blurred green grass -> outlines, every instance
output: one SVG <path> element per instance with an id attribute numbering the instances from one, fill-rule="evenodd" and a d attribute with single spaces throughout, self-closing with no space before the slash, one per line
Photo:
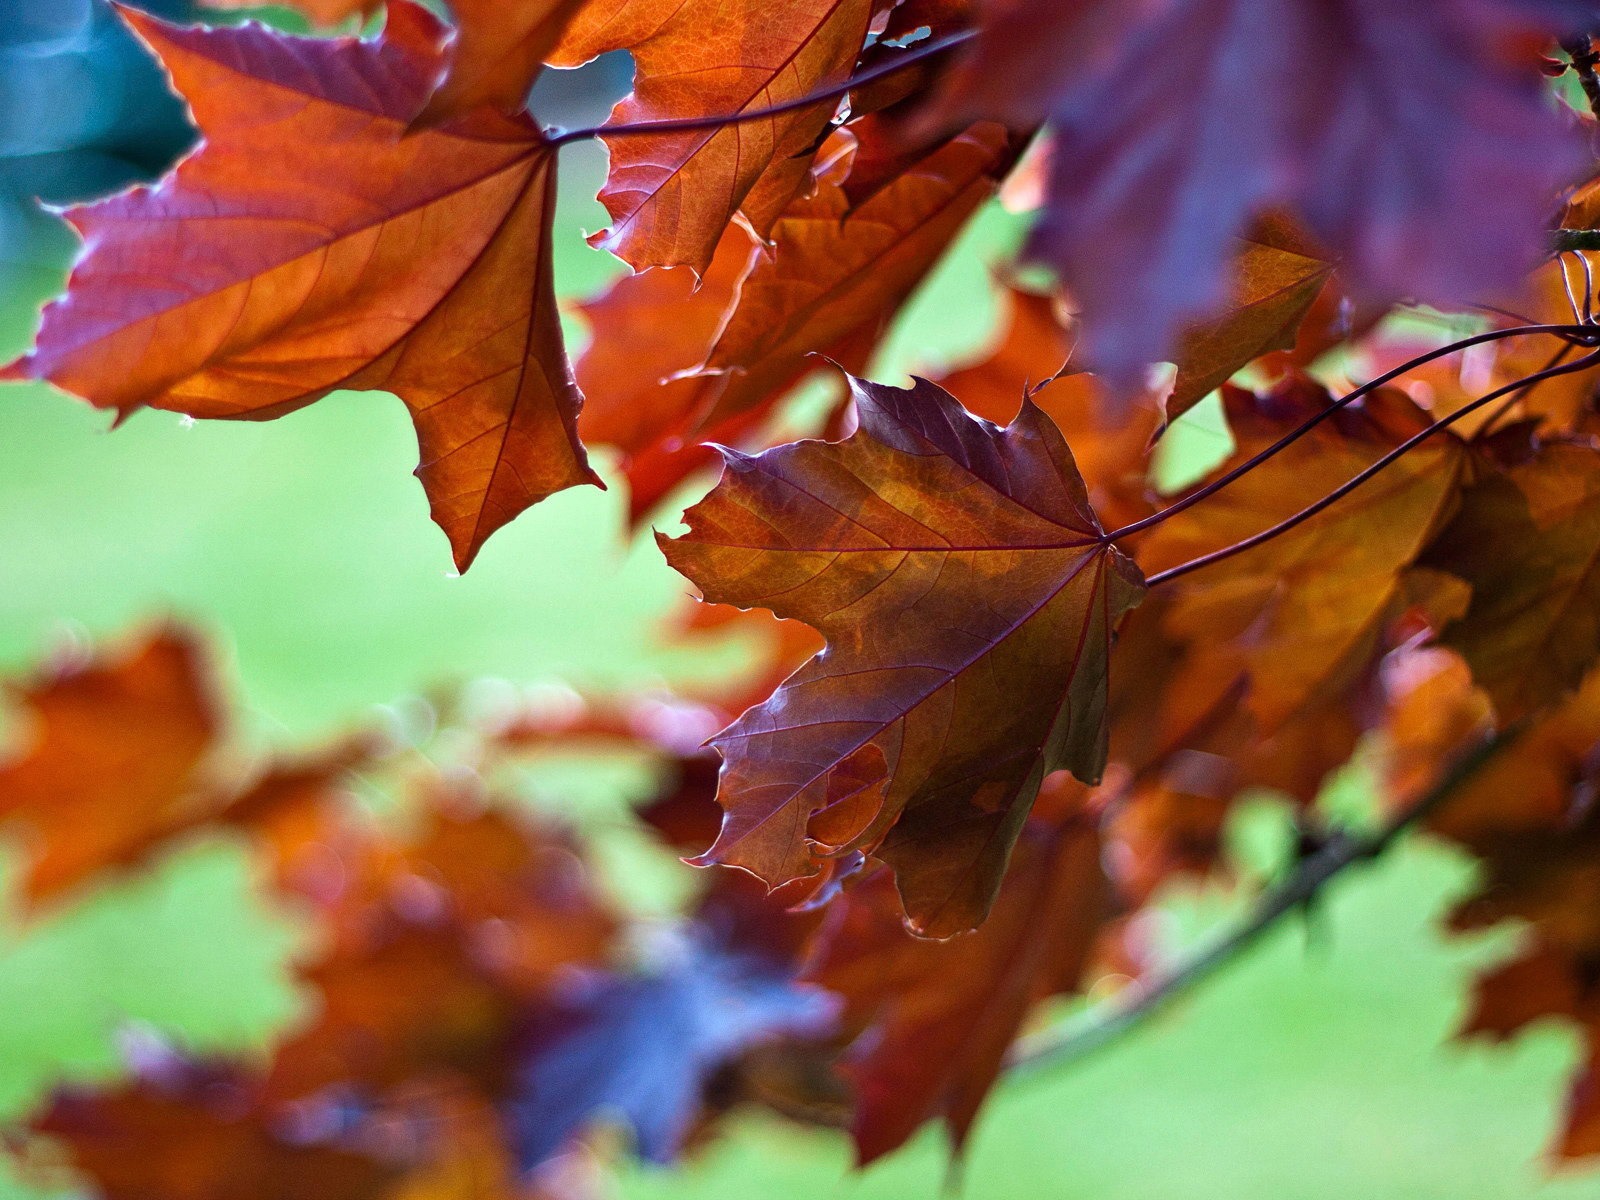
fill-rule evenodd
<path id="1" fill-rule="evenodd" d="M 728 659 L 667 653 L 656 640 L 656 625 L 687 590 L 647 542 L 623 543 L 621 497 L 584 488 L 549 500 L 496 537 L 466 578 L 455 578 L 411 472 L 416 448 L 403 408 L 390 397 L 340 395 L 273 424 L 197 424 L 147 411 L 110 434 L 103 414 L 37 385 L 0 389 L 0 671 L 15 673 L 61 637 L 108 638 L 169 612 L 201 622 L 225 648 L 231 681 L 255 733 L 292 744 L 328 733 L 424 687 L 484 675 L 620 688 L 726 668 Z M 962 1178 L 971 1200 L 1150 1200 L 1572 1200 L 1600 1195 L 1595 1177 L 1547 1178 L 1538 1162 L 1575 1049 L 1569 1035 L 1545 1029 L 1497 1052 L 1445 1046 L 1482 945 L 1442 944 L 1432 928 L 1437 913 L 1466 882 L 1466 866 L 1440 849 L 1412 848 L 1341 886 L 1325 912 L 1321 947 L 1289 928 L 1175 1013 L 1081 1066 L 1001 1090 L 979 1127 Z M 0 929 L 0 1119 L 18 1117 L 55 1078 L 101 1078 L 115 1071 L 124 1040 L 148 1030 L 201 1050 L 258 1048 L 300 1005 L 283 966 L 300 939 L 293 923 L 260 907 L 238 847 L 209 840 L 36 926 Z M 750 1118 L 683 1172 L 633 1171 L 620 1188 L 628 1200 L 736 1200 L 763 1195 L 886 1198 L 934 1196 L 947 1174 L 938 1132 L 863 1177 L 850 1177 L 844 1139 Z M 1012 238 L 1011 221 L 992 211 L 914 305 L 878 375 L 961 357 L 981 342 L 990 325 L 985 254 Z M 566 173 L 557 272 L 570 295 L 595 288 L 616 269 L 577 235 L 604 220 L 592 197 L 597 160 L 588 154 Z M 1161 914 L 1171 939 L 1228 916 L 1235 902 L 1214 895 L 1175 898 Z M 0 319 L 7 351 L 27 342 L 32 298 L 16 295 Z M 59 279 L 60 264 L 44 246 L 38 278 Z M 0 1197 L 30 1194 L 15 1180 L 0 1182 Z"/>

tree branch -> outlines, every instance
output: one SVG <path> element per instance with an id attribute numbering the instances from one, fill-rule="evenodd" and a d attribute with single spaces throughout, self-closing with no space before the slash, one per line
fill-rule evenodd
<path id="1" fill-rule="evenodd" d="M 1600 229 L 1560 229 L 1552 233 L 1551 249 L 1553 253 L 1592 251 L 1600 250 Z"/>
<path id="2" fill-rule="evenodd" d="M 1491 736 L 1459 758 L 1434 786 L 1369 834 L 1338 834 L 1324 848 L 1303 860 L 1289 878 L 1262 896 L 1249 916 L 1236 927 L 1165 973 L 1132 985 L 1112 1001 L 1087 1014 L 1086 1019 L 1067 1022 L 1018 1043 L 1006 1064 L 1011 1071 L 1026 1075 L 1075 1062 L 1118 1040 L 1254 945 L 1283 918 L 1310 902 L 1333 880 L 1358 863 L 1369 862 L 1382 856 L 1404 833 L 1439 810 L 1459 788 L 1521 735 L 1524 726 L 1514 725 Z"/>
<path id="3" fill-rule="evenodd" d="M 592 139 L 704 132 L 765 120 L 803 110 L 825 101 L 839 99 L 855 89 L 895 74 L 966 43 L 976 37 L 976 30 L 963 30 L 928 42 L 910 50 L 902 56 L 810 94 L 768 107 L 705 117 L 648 121 L 627 124 L 595 126 L 566 131 L 549 138 L 549 146 L 555 148 Z"/>

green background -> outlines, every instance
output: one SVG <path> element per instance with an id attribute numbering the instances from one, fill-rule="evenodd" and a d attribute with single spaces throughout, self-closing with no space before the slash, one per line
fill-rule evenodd
<path id="1" fill-rule="evenodd" d="M 436 685 L 483 677 L 618 688 L 701 675 L 717 663 L 662 648 L 658 624 L 687 590 L 646 539 L 626 541 L 619 493 L 577 489 L 542 504 L 495 537 L 466 578 L 456 578 L 414 478 L 415 442 L 402 406 L 387 395 L 338 395 L 272 424 L 195 423 L 146 411 L 111 433 L 105 416 L 42 385 L 0 388 L 0 672 L 17 674 L 62 640 L 113 639 L 169 613 L 197 622 L 216 638 L 249 734 L 279 745 L 307 745 Z M 1450 1044 L 1473 967 L 1506 950 L 1510 940 L 1444 943 L 1434 932 L 1439 913 L 1471 880 L 1466 864 L 1441 849 L 1413 845 L 1340 885 L 1311 938 L 1291 925 L 1179 1008 L 1084 1064 L 1001 1088 L 976 1132 L 962 1178 L 973 1200 L 1045 1196 L 1094 1200 L 1495 1200 L 1600 1197 L 1600 1175 L 1551 1174 L 1541 1159 L 1576 1050 L 1572 1036 L 1551 1026 L 1497 1050 Z M 149 1031 L 197 1049 L 257 1052 L 304 1007 L 286 972 L 301 932 L 252 896 L 242 849 L 214 838 L 180 849 L 158 868 L 31 925 L 0 926 L 0 1120 L 19 1118 L 53 1081 L 110 1077 L 128 1040 Z M 749 1118 L 685 1169 L 629 1173 L 619 1192 L 637 1200 L 934 1196 L 948 1168 L 936 1130 L 873 1171 L 852 1176 L 844 1139 Z M 1011 242 L 1013 220 L 992 210 L 916 302 L 876 375 L 948 362 L 974 350 L 992 325 L 987 262 Z M 590 147 L 568 159 L 558 239 L 563 292 L 580 296 L 616 272 L 579 234 L 604 222 L 592 196 L 600 161 Z M 5 356 L 28 342 L 36 300 L 60 282 L 65 239 L 46 233 L 0 309 Z M 1176 894 L 1152 918 L 1157 941 L 1176 945 L 1237 911 L 1236 897 Z M 1269 863 L 1279 822 L 1262 806 L 1244 820 L 1240 840 Z M 1191 431 L 1191 453 L 1215 449 L 1216 432 Z M 32 1195 L 14 1178 L 0 1181 L 0 1197 Z"/>

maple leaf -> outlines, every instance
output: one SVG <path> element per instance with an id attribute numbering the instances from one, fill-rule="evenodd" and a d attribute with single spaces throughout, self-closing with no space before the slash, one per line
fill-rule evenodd
<path id="1" fill-rule="evenodd" d="M 462 1077 L 491 1087 L 499 1076 L 521 1006 L 517 996 L 483 967 L 470 942 L 449 928 L 405 928 L 369 949 L 339 948 L 303 971 L 302 981 L 315 990 L 318 1003 L 313 1019 L 277 1046 L 263 1089 L 276 1103 L 307 1097 L 334 1086 L 380 1097 L 416 1078 Z"/>
<path id="2" fill-rule="evenodd" d="M 831 904 L 805 976 L 845 998 L 844 1027 L 860 1031 L 841 1067 L 856 1096 L 851 1130 L 861 1166 L 899 1147 L 926 1121 L 943 1118 L 959 1150 L 1029 1011 L 1051 995 L 1079 990 L 1101 926 L 1110 913 L 1110 890 L 1100 862 L 1101 845 L 1092 819 L 1030 823 L 1020 839 L 992 913 L 975 933 L 941 943 L 907 936 L 887 872 L 868 879 Z M 1081 786 L 1055 778 L 1050 785 L 1082 791 Z"/>
<path id="3" fill-rule="evenodd" d="M 521 1161 L 528 1167 L 548 1160 L 595 1120 L 620 1118 L 631 1130 L 640 1156 L 655 1163 L 673 1160 L 689 1134 L 712 1077 L 751 1048 L 788 1036 L 813 1036 L 832 1026 L 834 1004 L 823 992 L 796 984 L 792 967 L 709 936 L 692 930 L 661 966 L 633 975 L 595 973 L 535 1019 L 526 1031 L 514 1088 L 505 1111 Z"/>
<path id="4" fill-rule="evenodd" d="M 1464 457 L 1460 441 L 1448 435 L 1432 439 L 1317 516 L 1267 543 L 1173 582 L 1176 598 L 1167 618 L 1167 631 L 1191 648 L 1190 671 L 1224 688 L 1242 672 L 1249 680 L 1244 702 L 1268 733 L 1296 715 L 1320 695 L 1339 689 L 1372 664 L 1383 630 L 1403 600 L 1406 573 L 1453 510 Z M 1358 408 L 1346 407 L 1247 476 L 1153 529 L 1139 556 L 1148 571 L 1185 562 L 1264 530 L 1322 498 L 1431 422 L 1402 392 L 1381 389 Z M 1219 474 L 1248 459 L 1332 403 L 1326 390 L 1306 379 L 1292 377 L 1262 397 L 1228 386 L 1222 398 L 1238 446 Z"/>
<path id="5" fill-rule="evenodd" d="M 503 1077 L 505 1050 L 527 1004 L 542 1002 L 556 981 L 575 966 L 604 962 L 617 935 L 618 919 L 595 893 L 583 865 L 563 837 L 496 810 L 457 813 L 454 792 L 425 791 L 424 821 L 413 837 L 400 841 L 369 833 L 366 842 L 335 843 L 347 880 L 341 891 L 325 900 L 321 914 L 329 944 L 321 957 L 307 966 L 302 977 L 321 997 L 316 1017 L 277 1049 L 264 1089 L 273 1099 L 300 1097 L 334 1084 L 382 1093 L 412 1079 L 454 1074 L 493 1089 Z"/>
<path id="6" fill-rule="evenodd" d="M 1009 0 L 986 8 L 979 40 L 951 75 L 932 119 L 954 122 L 989 116 L 1024 126 L 1048 119 L 1055 137 L 1047 205 L 1030 241 L 1030 254 L 1055 265 L 1086 313 L 1086 336 L 1096 367 L 1125 382 L 1147 363 L 1169 357 L 1181 326 L 1214 315 L 1223 303 L 1229 240 L 1269 208 L 1288 208 L 1336 257 L 1359 298 L 1461 301 L 1511 287 L 1539 255 L 1544 220 L 1558 189 L 1580 170 L 1584 152 L 1576 128 L 1549 104 L 1538 71 L 1508 48 L 1515 34 L 1549 35 L 1592 24 L 1592 10 L 1581 0 L 1533 4 L 1517 0 L 1424 0 L 1399 6 L 1378 0 L 1169 0 L 1130 11 L 1118 0 Z"/>
<path id="7" fill-rule="evenodd" d="M 1426 564 L 1450 572 L 1472 585 L 1471 605 L 1462 618 L 1445 628 L 1444 641 L 1463 652 L 1478 683 L 1490 693 L 1501 716 L 1512 721 L 1546 704 L 1579 683 L 1600 654 L 1600 451 L 1588 444 L 1554 443 L 1540 446 L 1528 460 L 1487 475 L 1465 492 L 1459 514 L 1429 551 Z"/>
<path id="8" fill-rule="evenodd" d="M 554 199 L 554 154 L 532 121 L 485 111 L 441 129 L 401 137 L 430 92 L 442 61 L 443 26 L 411 3 L 394 3 L 383 41 L 293 39 L 259 28 L 179 29 L 133 12 L 126 17 L 157 52 L 193 110 L 205 141 L 167 180 L 67 214 L 86 244 L 65 297 L 48 307 L 35 351 L 9 369 L 12 377 L 43 378 L 122 415 L 146 405 L 208 418 L 271 419 L 342 388 L 391 390 L 405 400 L 418 431 L 421 479 L 460 569 L 469 565 L 488 536 L 532 503 L 566 487 L 596 482 L 574 430 L 581 399 L 566 364 L 552 282 L 549 225 Z"/>
<path id="9" fill-rule="evenodd" d="M 196 637 L 170 626 L 156 631 L 125 655 L 52 669 L 12 692 L 24 718 L 17 755 L 0 764 L 0 820 L 27 833 L 29 851 L 23 891 L 31 904 L 55 899 L 115 869 L 136 864 L 214 807 L 217 797 L 207 769 L 220 739 L 223 724 L 210 664 Z"/>
<path id="10" fill-rule="evenodd" d="M 761 705 L 712 740 L 724 760 L 719 800 L 726 812 L 722 833 L 704 860 L 745 867 L 771 885 L 823 877 L 828 862 L 857 851 L 873 852 L 893 866 L 912 927 L 933 937 L 977 926 L 993 899 L 1010 849 L 1045 773 L 1064 767 L 1092 781 L 1104 766 L 1107 659 L 1115 623 L 1141 597 L 1142 580 L 1130 561 L 1105 542 L 1066 444 L 1047 417 L 1030 404 L 1005 431 L 970 417 L 950 395 L 923 380 L 907 391 L 851 379 L 861 428 L 842 444 L 797 443 L 751 457 L 727 451 L 724 477 L 712 494 L 688 513 L 689 532 L 661 544 L 670 562 L 699 585 L 706 599 L 801 620 L 822 632 L 828 647 Z"/>
<path id="11" fill-rule="evenodd" d="M 591 0 L 573 23 L 550 61 L 571 67 L 611 50 L 630 50 L 636 66 L 635 91 L 614 108 L 609 124 L 738 114 L 796 100 L 848 76 L 865 42 L 874 0 L 736 0 Z M 612 166 L 600 195 L 614 225 L 591 241 L 617 254 L 635 268 L 684 265 L 703 272 L 727 225 L 766 176 L 777 171 L 785 177 L 776 199 L 786 202 L 803 182 L 805 164 L 838 104 L 830 100 L 775 117 L 692 132 L 607 137 Z M 784 205 L 767 200 L 763 207 L 775 212 Z"/>
<path id="12" fill-rule="evenodd" d="M 324 908 L 331 906 L 346 888 L 345 855 L 358 856 L 364 832 L 350 816 L 353 773 L 381 765 L 387 747 L 375 737 L 357 736 L 310 755 L 274 761 L 206 820 L 212 825 L 244 834 L 277 891 Z"/>
<path id="13" fill-rule="evenodd" d="M 609 445 L 622 452 L 622 468 L 629 484 L 630 524 L 636 525 L 693 471 L 713 461 L 714 453 L 698 445 L 694 433 L 720 382 L 685 375 L 701 364 L 750 266 L 755 247 L 746 231 L 731 225 L 722 236 L 713 258 L 699 278 L 687 269 L 657 269 L 622 277 L 601 294 L 578 306 L 593 336 L 575 366 L 577 380 L 587 398 L 578 429 L 586 445 Z M 774 401 L 810 368 L 802 362 L 760 384 Z M 658 320 L 662 312 L 672 312 L 672 321 Z"/>

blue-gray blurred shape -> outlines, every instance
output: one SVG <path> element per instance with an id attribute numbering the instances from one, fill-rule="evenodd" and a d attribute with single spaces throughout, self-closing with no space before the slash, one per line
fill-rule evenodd
<path id="1" fill-rule="evenodd" d="M 104 0 L 3 0 L 0 4 L 0 283 L 10 294 L 29 291 L 56 274 L 71 244 L 59 222 L 38 210 L 37 201 L 61 205 L 99 197 L 159 174 L 189 147 L 193 135 L 184 110 L 148 50 L 135 39 Z M 138 6 L 174 20 L 194 17 L 191 0 L 138 0 Z"/>

